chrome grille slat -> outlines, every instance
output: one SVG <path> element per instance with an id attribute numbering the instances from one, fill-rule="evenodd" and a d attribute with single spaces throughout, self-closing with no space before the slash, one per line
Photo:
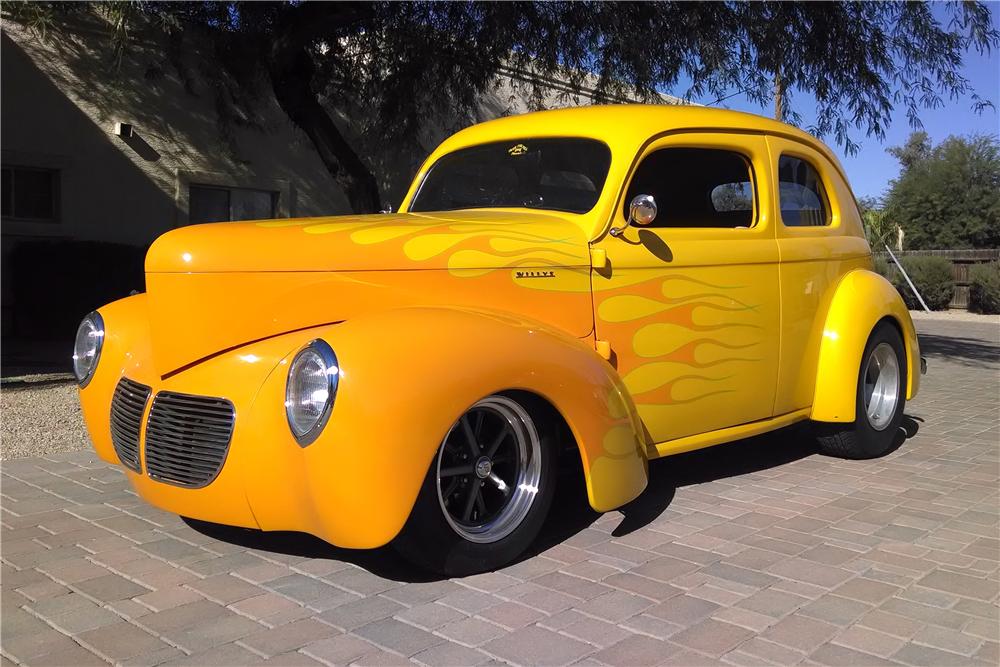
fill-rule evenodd
<path id="1" fill-rule="evenodd" d="M 131 405 L 123 399 L 118 406 L 120 411 L 136 416 L 141 417 L 143 405 L 139 406 Z"/>
<path id="2" fill-rule="evenodd" d="M 113 446 L 122 465 L 136 472 L 140 472 L 139 445 L 142 417 L 151 392 L 151 388 L 122 376 L 115 388 L 111 402 L 110 429 Z"/>
<path id="3" fill-rule="evenodd" d="M 158 469 L 172 469 L 181 472 L 187 471 L 204 475 L 211 475 L 215 468 L 215 466 L 206 462 L 198 462 L 188 459 L 173 458 L 159 462 Z"/>
<path id="4" fill-rule="evenodd" d="M 200 404 L 188 401 L 178 401 L 172 404 L 175 410 L 209 414 L 214 414 L 223 417 L 226 412 L 226 404 L 218 402 L 218 399 L 212 399 L 206 403 Z"/>
<path id="5" fill-rule="evenodd" d="M 200 419 L 205 421 L 210 424 L 216 424 L 223 425 L 229 422 L 227 417 L 220 416 L 216 413 L 212 413 L 189 411 L 179 409 L 175 409 L 171 414 L 171 418 L 184 420 L 195 419 Z"/>
<path id="6" fill-rule="evenodd" d="M 135 400 L 134 398 L 123 396 L 117 390 L 111 400 L 115 400 L 116 395 L 118 398 L 118 402 L 115 406 L 115 410 L 111 414 L 111 416 L 120 419 L 134 428 L 139 428 L 140 421 L 142 423 L 142 411 L 130 406 L 127 410 L 124 406 L 125 400 Z"/>
<path id="7" fill-rule="evenodd" d="M 134 430 L 138 432 L 139 425 L 142 421 L 142 417 L 141 413 L 130 413 L 120 410 L 120 406 L 115 406 L 119 408 L 119 409 L 111 415 L 112 419 L 122 427 L 129 430 Z"/>
<path id="8" fill-rule="evenodd" d="M 173 452 L 176 457 L 200 460 L 208 464 L 217 465 L 219 455 L 223 453 L 223 448 L 206 447 L 204 443 L 189 441 L 178 441 L 161 438 L 147 438 L 147 447 L 154 447 L 168 451 Z"/>
<path id="9" fill-rule="evenodd" d="M 160 440 L 147 440 L 147 447 L 153 446 L 170 454 L 173 458 L 173 462 L 182 462 L 194 466 L 200 466 L 206 468 L 209 472 L 217 466 L 218 456 L 211 456 L 193 453 L 182 448 L 171 446 Z M 167 465 L 167 461 L 161 461 L 159 465 Z"/>
<path id="10" fill-rule="evenodd" d="M 138 430 L 138 425 L 141 421 L 141 413 L 129 414 L 120 411 L 111 413 L 111 419 L 125 428 L 134 430 Z"/>
<path id="11" fill-rule="evenodd" d="M 226 405 L 208 404 L 199 406 L 188 403 L 178 403 L 173 406 L 176 411 L 182 413 L 186 413 L 203 414 L 209 416 L 214 416 L 220 418 L 225 418 L 226 412 Z"/>
<path id="12" fill-rule="evenodd" d="M 153 399 L 146 426 L 145 447 L 146 473 L 160 481 L 186 487 L 202 487 L 213 481 L 221 469 L 227 455 L 235 420 L 235 411 L 231 402 L 223 398 L 197 396 L 170 392 L 159 392 Z"/>
<path id="13" fill-rule="evenodd" d="M 228 428 L 228 419 L 220 419 L 212 416 L 179 412 L 175 412 L 163 417 L 164 421 L 173 422 L 186 425 L 190 424 L 192 420 L 196 420 L 201 424 L 212 428 L 224 430 Z"/>
<path id="14" fill-rule="evenodd" d="M 185 477 L 192 474 L 190 467 L 179 465 L 175 466 L 171 465 L 162 467 L 160 475 L 155 476 L 151 475 L 151 478 L 160 481 L 164 481 L 173 484 L 178 484 L 176 482 L 164 477 L 172 475 Z M 198 474 L 205 474 L 207 473 L 201 472 Z"/>
<path id="15" fill-rule="evenodd" d="M 125 453 L 129 460 L 138 460 L 139 435 L 141 431 L 130 424 L 123 424 L 116 419 L 111 424 L 112 435 L 113 442 L 116 446 L 116 451 L 120 454 Z"/>
<path id="16" fill-rule="evenodd" d="M 175 428 L 183 430 L 188 430 L 192 420 L 159 415 L 158 418 L 164 425 L 171 425 Z M 203 430 L 207 430 L 216 431 L 221 433 L 225 433 L 229 431 L 229 424 L 205 424 L 203 420 L 199 427 Z"/>
<path id="17" fill-rule="evenodd" d="M 147 445 L 152 444 L 174 450 L 181 454 L 204 458 L 208 461 L 217 462 L 217 453 L 223 451 L 224 447 L 218 447 L 215 443 L 197 439 L 176 437 L 172 434 L 165 434 L 147 438 Z"/>
<path id="18" fill-rule="evenodd" d="M 179 477 L 182 479 L 188 479 L 189 477 L 210 476 L 214 469 L 205 469 L 198 467 L 189 465 L 184 462 L 178 462 L 174 463 L 164 463 L 157 467 L 159 473 L 149 475 L 153 478 L 162 481 L 168 481 L 172 483 L 179 483 L 172 477 Z"/>
<path id="19" fill-rule="evenodd" d="M 192 434 L 189 429 L 186 429 L 180 426 L 170 426 L 163 422 L 159 422 L 157 430 L 160 437 L 174 437 L 180 439 L 203 443 L 209 446 L 216 444 L 219 438 L 223 438 L 228 434 L 228 430 L 224 431 L 205 431 L 198 434 Z"/>

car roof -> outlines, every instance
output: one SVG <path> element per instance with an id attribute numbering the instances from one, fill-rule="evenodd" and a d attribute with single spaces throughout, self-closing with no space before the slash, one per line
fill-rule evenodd
<path id="1" fill-rule="evenodd" d="M 464 146 L 515 137 L 562 136 L 583 136 L 603 140 L 615 149 L 615 144 L 640 145 L 653 136 L 673 130 L 693 131 L 741 130 L 783 136 L 803 143 L 818 151 L 833 163 L 843 176 L 844 171 L 836 155 L 819 139 L 791 125 L 755 114 L 695 105 L 663 105 L 621 104 L 582 106 L 535 112 L 495 119 L 466 128 L 446 140 L 435 153 L 441 154 Z"/>

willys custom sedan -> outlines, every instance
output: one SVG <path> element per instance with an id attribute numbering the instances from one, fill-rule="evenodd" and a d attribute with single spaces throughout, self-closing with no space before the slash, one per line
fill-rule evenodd
<path id="1" fill-rule="evenodd" d="M 147 292 L 116 301 L 85 317 L 78 331 L 74 360 L 87 427 L 100 457 L 123 466 L 137 493 L 153 505 L 187 517 L 250 528 L 305 531 L 344 548 L 374 548 L 391 542 L 411 560 L 450 576 L 496 568 L 518 557 L 535 538 L 554 499 L 557 466 L 575 456 L 581 463 L 591 506 L 609 511 L 635 499 L 647 485 L 648 460 L 735 440 L 810 419 L 825 453 L 854 458 L 879 457 L 898 439 L 905 401 L 917 393 L 922 363 L 910 314 L 892 285 L 875 273 L 856 204 L 838 160 L 824 144 L 793 127 L 752 115 L 697 107 L 613 106 L 557 110 L 500 119 L 465 129 L 443 142 L 421 167 L 397 214 L 210 224 L 179 228 L 159 237 L 145 258 Z"/>

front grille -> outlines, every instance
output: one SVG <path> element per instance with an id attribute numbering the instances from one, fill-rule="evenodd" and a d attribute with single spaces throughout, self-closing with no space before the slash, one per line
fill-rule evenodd
<path id="1" fill-rule="evenodd" d="M 151 391 L 150 387 L 143 385 L 122 377 L 115 389 L 111 404 L 110 426 L 112 443 L 119 459 L 124 466 L 136 472 L 140 472 L 139 451 L 139 440 L 142 417 Z"/>
<path id="2" fill-rule="evenodd" d="M 145 450 L 146 472 L 152 477 L 165 482 L 187 487 L 199 487 L 207 485 L 217 476 L 225 460 L 233 431 L 235 412 L 232 403 L 225 399 L 189 395 L 171 392 L 160 392 L 155 396 L 146 427 Z"/>

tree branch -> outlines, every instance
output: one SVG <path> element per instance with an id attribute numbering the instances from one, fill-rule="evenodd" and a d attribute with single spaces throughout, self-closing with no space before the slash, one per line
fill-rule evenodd
<path id="1" fill-rule="evenodd" d="M 293 123 L 305 132 L 315 147 L 320 158 L 336 182 L 343 188 L 353 211 L 359 213 L 373 213 L 380 211 L 381 203 L 377 182 L 370 170 L 348 143 L 320 102 L 312 86 L 315 64 L 310 53 L 312 42 L 324 35 L 333 38 L 355 24 L 367 9 L 352 3 L 335 4 L 307 2 L 293 8 L 283 19 L 270 51 L 269 74 L 277 102 Z"/>

